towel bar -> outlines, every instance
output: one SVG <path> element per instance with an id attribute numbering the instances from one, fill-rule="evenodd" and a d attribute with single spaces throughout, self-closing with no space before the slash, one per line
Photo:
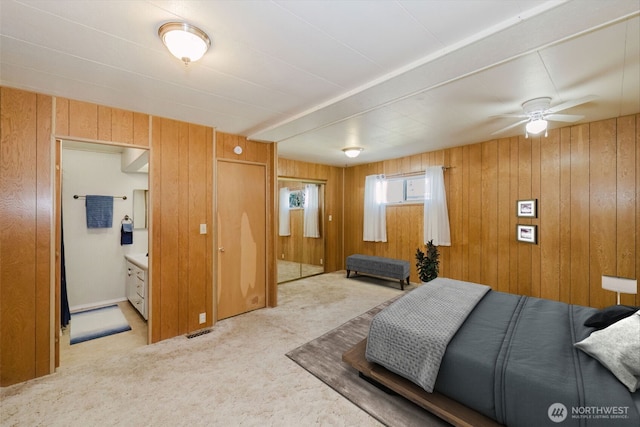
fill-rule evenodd
<path id="1" fill-rule="evenodd" d="M 73 198 L 76 199 L 82 198 L 86 198 L 86 196 L 78 195 L 74 195 Z M 113 196 L 113 198 L 120 198 L 124 200 L 128 199 L 127 198 L 127 196 Z"/>

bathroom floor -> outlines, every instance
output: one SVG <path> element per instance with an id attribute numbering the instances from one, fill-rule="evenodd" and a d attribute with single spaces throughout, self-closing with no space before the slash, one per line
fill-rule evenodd
<path id="1" fill-rule="evenodd" d="M 66 367 L 82 363 L 93 362 L 107 356 L 116 354 L 125 353 L 133 349 L 147 344 L 147 336 L 148 330 L 147 323 L 143 318 L 128 301 L 123 301 L 118 304 L 132 329 L 129 331 L 92 340 L 72 345 L 70 345 L 70 334 L 69 327 L 62 331 L 60 343 L 60 367 Z"/>

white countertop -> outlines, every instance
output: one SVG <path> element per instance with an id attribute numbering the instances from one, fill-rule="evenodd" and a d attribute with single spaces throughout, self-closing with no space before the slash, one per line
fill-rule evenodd
<path id="1" fill-rule="evenodd" d="M 126 254 L 125 257 L 126 259 L 139 267 L 145 270 L 148 270 L 148 256 L 144 253 L 140 254 Z"/>

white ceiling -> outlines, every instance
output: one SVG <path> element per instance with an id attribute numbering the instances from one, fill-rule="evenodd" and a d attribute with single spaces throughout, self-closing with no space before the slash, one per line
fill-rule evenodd
<path id="1" fill-rule="evenodd" d="M 640 112 L 640 0 L 502 0 L 210 1 L 111 1 L 25 1 L 0 0 L 0 84 L 206 125 L 255 140 L 276 141 L 280 157 L 340 166 L 360 164 L 493 139 L 492 133 L 518 120 L 490 116 L 522 112 L 521 103 L 536 97 L 550 97 L 552 106 L 593 94 L 596 100 L 562 112 L 583 115 L 586 122 Z M 156 34 L 160 24 L 181 19 L 202 28 L 212 38 L 212 47 L 203 59 L 186 67 L 167 52 Z M 365 148 L 360 157 L 347 160 L 340 148 L 355 145 Z M 496 136 L 503 137 L 525 133 L 523 124 Z M 551 128 L 567 125 L 551 122 Z"/>

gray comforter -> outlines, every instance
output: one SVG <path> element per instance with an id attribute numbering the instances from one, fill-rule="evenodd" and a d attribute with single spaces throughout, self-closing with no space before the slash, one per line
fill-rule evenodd
<path id="1" fill-rule="evenodd" d="M 419 287 L 393 303 L 387 308 L 379 313 L 372 319 L 366 351 L 366 358 L 370 361 L 377 363 L 398 374 L 413 381 L 429 392 L 433 391 L 441 361 L 449 342 L 472 310 L 490 288 L 487 286 L 443 278 L 436 279 Z"/>
<path id="2" fill-rule="evenodd" d="M 596 309 L 535 298 L 490 291 L 478 303 L 451 340 L 441 361 L 434 389 L 503 424 L 510 426 L 639 426 L 640 422 L 640 392 L 630 393 L 623 384 L 595 359 L 575 348 L 573 344 L 587 337 L 594 330 L 582 324 Z M 563 422 L 557 422 L 561 413 L 565 416 Z"/>

